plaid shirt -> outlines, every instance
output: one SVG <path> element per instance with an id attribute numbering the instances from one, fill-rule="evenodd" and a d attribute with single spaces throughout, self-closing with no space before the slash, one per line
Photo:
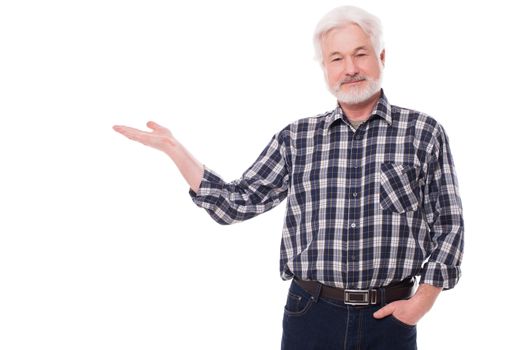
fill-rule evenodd
<path id="1" fill-rule="evenodd" d="M 289 125 L 275 135 L 254 163 L 244 173 L 240 179 L 227 183 L 205 165 L 204 175 L 197 193 L 189 190 L 194 203 L 203 208 L 220 224 L 230 224 L 249 219 L 274 207 L 287 197 L 287 208 L 282 235 L 280 266 L 282 279 L 290 279 L 294 276 L 306 280 L 315 280 L 327 285 L 341 288 L 364 289 L 379 287 L 413 276 L 421 275 L 420 282 L 449 289 L 454 287 L 459 278 L 463 246 L 463 225 L 462 210 L 452 158 L 444 129 L 432 118 L 420 112 L 390 105 L 383 93 L 369 119 L 355 131 L 349 125 L 340 106 L 330 112 L 310 118 L 301 119 Z"/>

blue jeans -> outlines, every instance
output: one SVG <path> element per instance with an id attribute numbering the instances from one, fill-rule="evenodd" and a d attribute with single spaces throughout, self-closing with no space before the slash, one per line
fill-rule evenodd
<path id="1" fill-rule="evenodd" d="M 372 314 L 385 305 L 357 306 L 346 305 L 341 301 L 325 298 L 321 298 L 317 295 L 311 295 L 292 281 L 288 295 L 284 313 L 281 350 L 364 350 L 417 350 L 416 339 L 416 326 L 406 325 L 392 316 L 388 316 L 383 319 L 375 319 Z"/>

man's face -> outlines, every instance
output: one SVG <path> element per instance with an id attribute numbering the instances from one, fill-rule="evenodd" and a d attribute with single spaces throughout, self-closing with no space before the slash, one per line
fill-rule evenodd
<path id="1" fill-rule="evenodd" d="M 384 50 L 378 58 L 368 35 L 358 25 L 350 24 L 343 27 L 336 28 L 326 33 L 322 39 L 321 44 L 325 77 L 330 91 L 337 97 L 338 101 L 351 105 L 362 103 L 369 99 L 380 90 L 381 86 L 382 70 L 384 62 Z"/>

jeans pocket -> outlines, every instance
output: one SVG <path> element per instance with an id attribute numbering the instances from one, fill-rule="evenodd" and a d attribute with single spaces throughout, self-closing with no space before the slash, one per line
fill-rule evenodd
<path id="1" fill-rule="evenodd" d="M 301 316 L 307 313 L 310 308 L 312 304 L 312 299 L 308 297 L 295 294 L 289 291 L 285 307 L 285 314 L 289 316 Z"/>
<path id="2" fill-rule="evenodd" d="M 404 328 L 411 329 L 415 328 L 416 326 L 417 325 L 412 325 L 405 323 L 401 321 L 392 314 L 388 317 L 391 321 Z"/>

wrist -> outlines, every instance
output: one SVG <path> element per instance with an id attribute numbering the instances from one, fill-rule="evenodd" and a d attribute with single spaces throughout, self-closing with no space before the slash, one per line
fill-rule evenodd
<path id="1" fill-rule="evenodd" d="M 428 309 L 430 309 L 434 303 L 438 296 L 442 290 L 442 287 L 438 287 L 427 284 L 420 284 L 415 294 L 411 299 L 416 302 L 419 302 L 428 306 Z"/>
<path id="2" fill-rule="evenodd" d="M 168 138 L 163 141 L 163 149 L 164 153 L 165 153 L 172 158 L 176 157 L 177 152 L 180 152 L 180 144 L 173 138 Z"/>

